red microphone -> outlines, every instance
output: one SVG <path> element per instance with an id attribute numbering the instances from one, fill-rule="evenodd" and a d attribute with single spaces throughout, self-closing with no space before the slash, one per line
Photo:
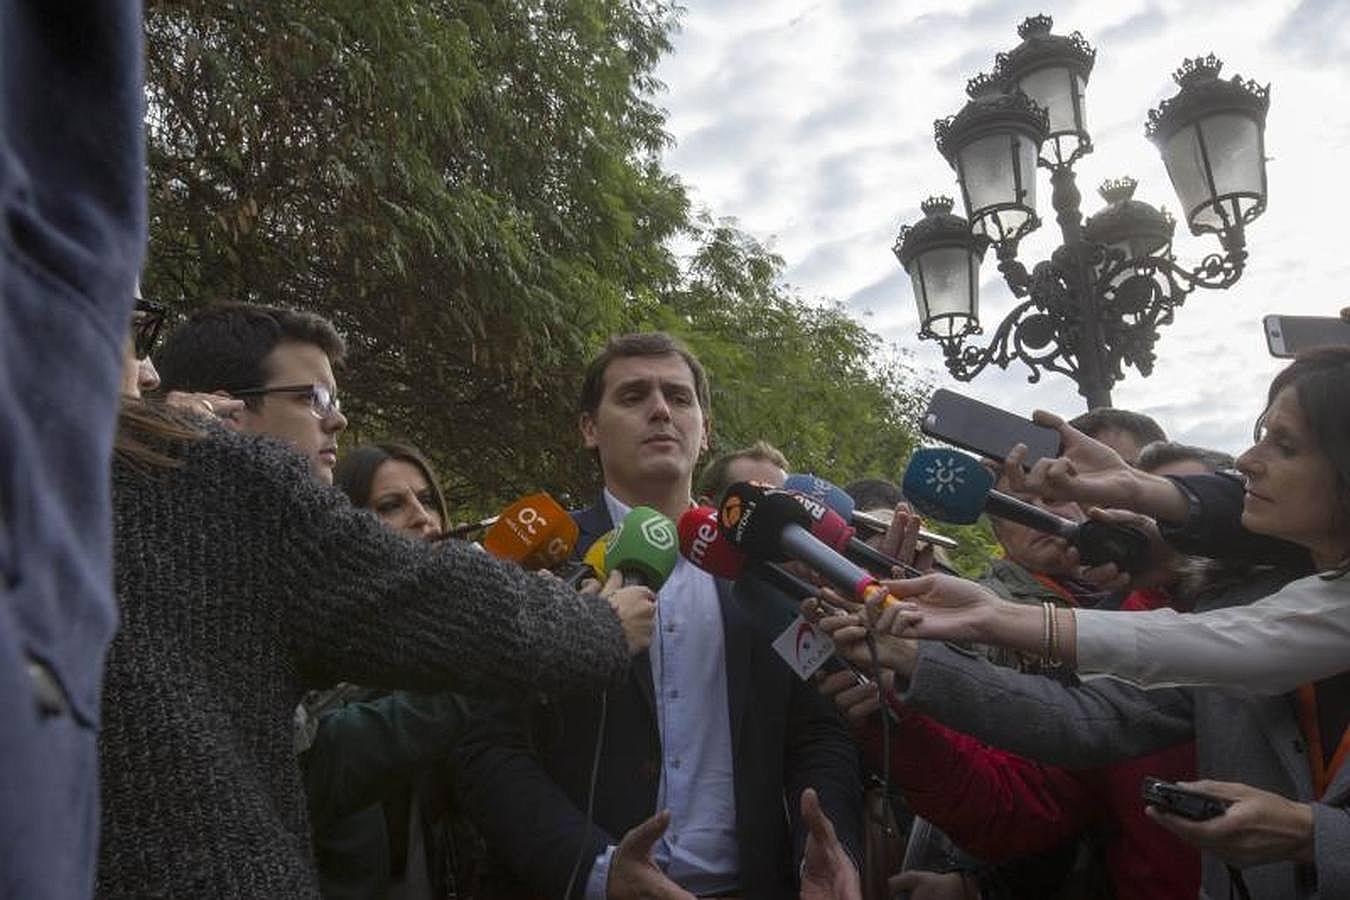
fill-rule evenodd
<path id="1" fill-rule="evenodd" d="M 710 507 L 694 507 L 685 512 L 678 523 L 681 553 L 695 565 L 715 576 L 735 581 L 749 570 L 794 599 L 803 599 L 817 594 L 816 587 L 777 564 L 764 561 L 752 562 L 748 556 L 728 540 L 719 527 L 717 511 Z"/>
<path id="2" fill-rule="evenodd" d="M 719 527 L 717 511 L 710 507 L 695 507 L 688 510 L 679 518 L 678 527 L 681 554 L 698 567 L 718 577 L 735 580 L 742 575 L 748 563 L 748 557 L 724 537 Z"/>

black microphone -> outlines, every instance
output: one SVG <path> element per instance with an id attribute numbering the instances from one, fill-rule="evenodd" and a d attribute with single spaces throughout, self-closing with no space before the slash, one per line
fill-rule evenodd
<path id="1" fill-rule="evenodd" d="M 740 482 L 729 487 L 724 495 L 718 517 L 721 531 L 732 544 L 742 549 L 752 560 L 775 562 L 797 559 L 812 567 L 823 578 L 855 599 L 865 600 L 874 593 L 885 590 L 872 575 L 811 534 L 812 516 L 796 497 L 784 491 L 765 489 L 747 482 Z"/>
<path id="2" fill-rule="evenodd" d="M 925 574 L 911 565 L 880 551 L 856 537 L 856 531 L 841 516 L 822 501 L 798 491 L 785 489 L 787 493 L 801 503 L 811 517 L 810 533 L 831 548 L 853 561 L 865 567 L 880 578 L 889 578 L 893 576 L 893 569 L 897 567 L 905 571 L 908 576 L 915 577 Z"/>
<path id="3" fill-rule="evenodd" d="M 1127 572 L 1138 572 L 1148 565 L 1150 542 L 1145 533 L 1131 526 L 1092 521 L 1077 523 L 993 489 L 994 474 L 972 457 L 954 451 L 937 448 L 921 448 L 915 451 L 906 470 L 902 489 L 907 499 L 922 513 L 954 524 L 971 524 L 984 512 L 1065 539 L 1079 550 L 1082 561 L 1088 565 L 1114 563 Z"/>

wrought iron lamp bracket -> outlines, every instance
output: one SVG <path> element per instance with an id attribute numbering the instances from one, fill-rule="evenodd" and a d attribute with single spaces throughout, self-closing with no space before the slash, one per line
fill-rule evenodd
<path id="1" fill-rule="evenodd" d="M 999 268 L 1014 295 L 1025 299 L 1004 318 L 985 347 L 967 346 L 966 339 L 983 333 L 976 323 L 954 336 L 920 335 L 939 341 L 947 368 L 956 380 L 970 381 L 991 364 L 1003 369 L 1018 360 L 1029 369 L 1027 380 L 1036 384 L 1045 370 L 1075 378 L 1079 369 L 1079 347 L 1087 340 L 1097 341 L 1106 379 L 1111 385 L 1122 379 L 1127 365 L 1147 376 L 1152 372 L 1159 327 L 1171 323 L 1174 311 L 1196 288 L 1223 289 L 1239 280 L 1247 253 L 1238 246 L 1229 252 L 1211 254 L 1192 270 L 1182 267 L 1170 254 L 1128 258 L 1122 249 L 1086 242 L 1059 247 L 1048 261 L 1038 262 L 1030 272 L 1016 257 L 1015 243 L 999 247 Z M 1089 334 L 1091 315 L 1081 300 L 1082 296 L 1097 307 L 1097 333 Z"/>

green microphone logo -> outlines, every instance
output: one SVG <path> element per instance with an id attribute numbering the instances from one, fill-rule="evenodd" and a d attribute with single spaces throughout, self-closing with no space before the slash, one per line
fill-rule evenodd
<path id="1" fill-rule="evenodd" d="M 658 590 L 670 575 L 678 558 L 678 538 L 674 523 L 654 508 L 634 507 L 617 527 L 608 543 L 605 555 L 605 565 L 608 570 L 623 572 L 625 584 L 640 583 Z"/>
<path id="2" fill-rule="evenodd" d="M 650 545 L 659 550 L 666 550 L 675 548 L 677 540 L 673 523 L 666 517 L 645 519 L 641 524 L 641 532 Z"/>

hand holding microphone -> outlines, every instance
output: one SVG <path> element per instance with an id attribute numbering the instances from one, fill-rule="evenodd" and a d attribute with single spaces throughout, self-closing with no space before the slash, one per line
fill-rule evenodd
<path id="1" fill-rule="evenodd" d="M 903 491 L 921 512 L 944 521 L 960 524 L 973 523 L 984 512 L 1064 539 L 1077 549 L 1084 563 L 1092 567 L 1113 563 L 1123 571 L 1136 572 L 1145 567 L 1149 559 L 1149 540 L 1147 535 L 1132 526 L 1096 520 L 1077 523 L 993 489 L 994 475 L 975 459 L 960 452 L 938 448 L 919 448 L 912 456 L 904 476 Z M 1053 465 L 1055 460 L 1042 460 L 1039 464 Z"/>
<path id="2" fill-rule="evenodd" d="M 652 589 L 643 585 L 623 586 L 623 574 L 617 570 L 610 573 L 606 582 L 600 590 L 600 596 L 608 601 L 621 623 L 630 656 L 636 655 L 649 647 L 656 613 L 656 596 Z"/>
<path id="3" fill-rule="evenodd" d="M 656 595 L 674 568 L 678 557 L 675 525 L 666 517 L 650 507 L 634 507 L 616 527 L 606 543 L 603 564 L 610 574 L 601 596 L 607 598 L 623 624 L 631 655 L 635 655 L 649 646 L 656 613 Z"/>

